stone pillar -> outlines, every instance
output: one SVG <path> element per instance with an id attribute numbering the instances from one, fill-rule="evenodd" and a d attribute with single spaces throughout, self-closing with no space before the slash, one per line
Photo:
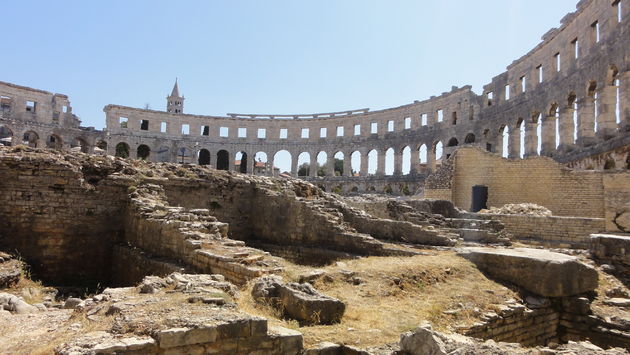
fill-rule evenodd
<path id="1" fill-rule="evenodd" d="M 521 138 L 520 133 L 520 128 L 516 126 L 509 129 L 508 148 L 508 158 L 516 159 L 520 157 L 520 142 Z"/>
<path id="2" fill-rule="evenodd" d="M 352 176 L 351 159 L 351 154 L 349 154 L 346 152 L 344 152 L 343 169 L 343 176 L 350 177 Z"/>
<path id="3" fill-rule="evenodd" d="M 310 158 L 309 176 L 312 177 L 317 177 L 317 154 L 309 153 Z"/>
<path id="4" fill-rule="evenodd" d="M 394 153 L 394 168 L 393 175 L 402 175 L 402 152 L 395 148 Z"/>
<path id="5" fill-rule="evenodd" d="M 555 115 L 550 115 L 543 118 L 541 132 L 541 155 L 550 157 L 553 156 L 556 149 L 556 144 L 555 140 L 556 136 L 556 119 Z"/>
<path id="6" fill-rule="evenodd" d="M 531 119 L 527 120 L 522 123 L 525 124 L 525 148 L 524 157 L 537 156 L 537 146 L 538 142 L 537 131 L 537 123 L 531 121 Z"/>
<path id="7" fill-rule="evenodd" d="M 247 173 L 253 175 L 255 175 L 255 167 L 256 165 L 255 154 L 251 156 L 249 154 L 248 157 L 248 163 L 247 161 L 248 166 Z"/>
<path id="8" fill-rule="evenodd" d="M 417 149 L 411 149 L 410 160 L 410 174 L 413 175 L 417 174 L 419 169 L 419 150 Z"/>
<path id="9" fill-rule="evenodd" d="M 361 162 L 359 175 L 363 177 L 368 176 L 368 172 L 369 158 L 367 154 L 364 154 L 364 152 L 360 152 L 361 156 Z"/>
<path id="10" fill-rule="evenodd" d="M 598 127 L 597 136 L 602 139 L 606 140 L 615 136 L 617 132 L 616 113 L 616 100 L 617 86 L 613 85 L 606 85 L 599 93 L 597 102 L 598 106 L 598 118 L 597 116 Z"/>
<path id="11" fill-rule="evenodd" d="M 334 167 L 334 154 L 328 154 L 327 157 L 327 163 L 325 168 L 326 170 L 326 175 L 329 176 L 335 176 Z"/>
<path id="12" fill-rule="evenodd" d="M 376 175 L 383 176 L 385 175 L 385 151 L 378 150 L 377 153 L 377 164 Z"/>
<path id="13" fill-rule="evenodd" d="M 620 102 L 620 130 L 626 132 L 630 131 L 630 71 L 625 72 L 625 73 L 618 75 L 620 87 L 620 94 L 619 98 Z M 630 10 L 630 5 L 625 7 Z"/>
<path id="14" fill-rule="evenodd" d="M 267 156 L 268 160 L 267 161 L 267 175 L 270 176 L 275 176 L 274 160 L 274 156 L 269 154 Z"/>
<path id="15" fill-rule="evenodd" d="M 431 173 L 436 171 L 436 155 L 434 149 L 436 148 L 429 146 L 427 150 L 427 168 Z"/>
<path id="16" fill-rule="evenodd" d="M 236 169 L 235 165 L 236 155 L 232 155 L 229 153 L 228 152 L 229 161 L 229 165 L 228 170 L 231 171 L 235 171 Z"/>
<path id="17" fill-rule="evenodd" d="M 573 107 L 567 107 L 560 110 L 559 123 L 559 132 L 560 144 L 558 149 L 564 151 L 568 151 L 574 144 L 574 121 L 573 119 L 574 115 L 574 111 Z"/>
<path id="18" fill-rule="evenodd" d="M 294 154 L 292 153 L 291 155 L 293 159 L 292 158 L 291 166 L 291 170 L 290 172 L 293 177 L 298 177 L 299 161 L 299 152 L 298 154 Z"/>
<path id="19" fill-rule="evenodd" d="M 595 144 L 594 119 L 594 98 L 589 96 L 578 100 L 578 116 L 577 114 L 578 132 L 577 143 L 582 146 L 589 146 Z"/>

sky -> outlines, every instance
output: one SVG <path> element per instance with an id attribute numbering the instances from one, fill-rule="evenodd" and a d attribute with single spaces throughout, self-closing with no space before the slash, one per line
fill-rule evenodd
<path id="1" fill-rule="evenodd" d="M 181 93 L 186 97 L 184 111 L 188 113 L 215 115 L 230 113 L 271 113 L 282 114 L 328 112 L 364 108 L 374 110 L 397 106 L 439 95 L 455 86 L 472 85 L 476 94 L 508 65 L 537 45 L 542 35 L 553 27 L 558 27 L 560 18 L 575 9 L 577 0 L 487 0 L 472 1 L 378 0 L 224 0 L 181 0 L 41 1 L 6 1 L 2 6 L 3 52 L 0 58 L 0 80 L 69 95 L 74 111 L 86 126 L 105 127 L 104 105 L 115 104 L 165 110 L 166 99 L 177 76 Z"/>

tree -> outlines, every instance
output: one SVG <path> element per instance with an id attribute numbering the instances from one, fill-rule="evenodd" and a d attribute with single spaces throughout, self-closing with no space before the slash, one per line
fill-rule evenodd
<path id="1" fill-rule="evenodd" d="M 334 170 L 335 176 L 343 176 L 344 169 L 343 164 L 344 166 L 344 161 L 341 159 L 334 158 Z"/>
<path id="2" fill-rule="evenodd" d="M 310 164 L 305 162 L 306 163 L 301 164 L 298 169 L 298 176 L 309 176 L 310 168 Z"/>

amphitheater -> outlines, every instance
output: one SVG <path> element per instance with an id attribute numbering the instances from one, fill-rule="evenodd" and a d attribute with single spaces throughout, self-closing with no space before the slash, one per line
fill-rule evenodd
<path id="1" fill-rule="evenodd" d="M 625 0 L 583 0 L 538 45 L 490 81 L 479 96 L 467 86 L 397 107 L 372 112 L 369 108 L 313 114 L 253 114 L 199 115 L 184 113 L 184 98 L 176 81 L 163 111 L 113 105 L 104 106 L 106 129 L 83 128 L 67 96 L 0 81 L 0 335 L 0 353 L 125 354 L 625 354 L 630 348 L 630 113 L 630 4 Z M 277 168 L 280 159 L 291 161 L 289 172 Z"/>

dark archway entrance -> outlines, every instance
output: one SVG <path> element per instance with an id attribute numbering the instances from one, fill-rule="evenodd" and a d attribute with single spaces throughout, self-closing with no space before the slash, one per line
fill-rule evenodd
<path id="1" fill-rule="evenodd" d="M 143 160 L 147 160 L 150 154 L 150 148 L 146 145 L 143 144 L 143 145 L 138 146 L 137 151 L 137 156 L 138 158 Z"/>
<path id="2" fill-rule="evenodd" d="M 225 150 L 220 150 L 217 154 L 217 162 L 216 169 L 221 170 L 229 170 L 229 153 Z"/>
<path id="3" fill-rule="evenodd" d="M 201 165 L 209 165 L 210 163 L 210 153 L 209 151 L 205 149 L 201 149 L 199 152 L 198 159 L 198 164 Z"/>

